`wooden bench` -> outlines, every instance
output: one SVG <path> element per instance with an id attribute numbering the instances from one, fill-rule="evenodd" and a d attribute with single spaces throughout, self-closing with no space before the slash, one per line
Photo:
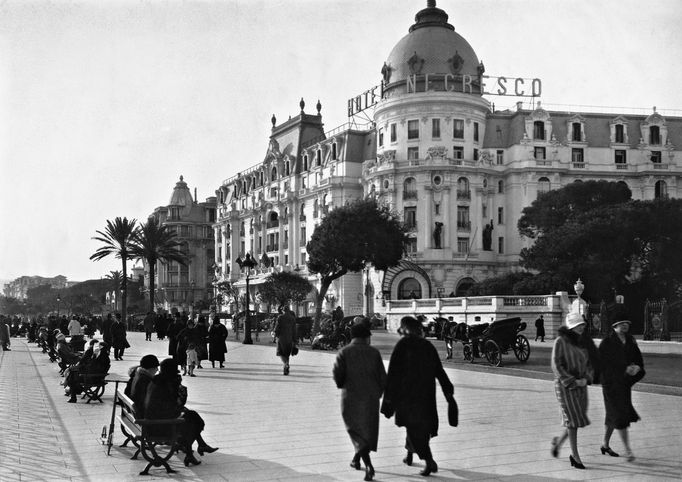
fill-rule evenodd
<path id="1" fill-rule="evenodd" d="M 103 401 L 101 398 L 104 393 L 107 383 L 105 379 L 108 374 L 98 374 L 80 373 L 78 380 L 83 390 L 83 394 L 81 399 L 87 398 L 86 404 L 92 401 L 98 401 L 103 404 Z"/>
<path id="2" fill-rule="evenodd" d="M 135 404 L 124 392 L 124 387 L 119 387 L 116 392 L 116 396 L 121 408 L 118 418 L 122 431 L 127 438 L 120 447 L 125 447 L 130 440 L 138 449 L 130 459 L 136 459 L 140 452 L 148 463 L 140 475 L 148 475 L 150 467 L 165 467 L 167 473 L 177 472 L 169 466 L 168 461 L 178 449 L 177 442 L 180 433 L 179 428 L 184 422 L 183 418 L 165 419 L 140 419 L 135 416 Z M 166 447 L 164 455 L 157 449 L 162 446 Z"/>

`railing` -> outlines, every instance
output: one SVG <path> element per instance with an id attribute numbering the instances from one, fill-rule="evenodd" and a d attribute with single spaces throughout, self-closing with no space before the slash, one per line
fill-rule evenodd
<path id="1" fill-rule="evenodd" d="M 493 304 L 493 298 L 488 297 L 485 297 L 481 298 L 468 298 L 467 301 L 468 306 L 492 306 Z"/>
<path id="2" fill-rule="evenodd" d="M 583 169 L 586 167 L 586 163 L 584 162 L 572 162 L 573 169 L 574 168 L 578 168 Z"/>
<path id="3" fill-rule="evenodd" d="M 532 297 L 503 297 L 503 306 L 547 306 L 547 297 L 539 296 Z"/>
<path id="4" fill-rule="evenodd" d="M 471 199 L 471 191 L 469 190 L 457 190 L 457 199 Z"/>
<path id="5" fill-rule="evenodd" d="M 539 166 L 552 166 L 552 161 L 550 160 L 540 159 L 536 159 L 536 165 Z"/>
<path id="6" fill-rule="evenodd" d="M 667 170 L 669 166 L 668 164 L 658 163 L 654 163 L 652 167 L 656 170 Z"/>
<path id="7" fill-rule="evenodd" d="M 266 223 L 266 229 L 275 228 L 279 227 L 279 221 L 277 220 L 273 221 L 270 221 Z"/>
<path id="8" fill-rule="evenodd" d="M 628 164 L 616 164 L 616 169 L 619 170 L 628 170 L 629 168 Z"/>
<path id="9" fill-rule="evenodd" d="M 418 198 L 417 191 L 403 191 L 403 200 L 417 199 Z"/>
<path id="10" fill-rule="evenodd" d="M 471 221 L 457 221 L 457 227 L 459 230 L 463 230 L 470 231 L 471 229 Z"/>
<path id="11" fill-rule="evenodd" d="M 417 229 L 417 221 L 412 221 L 414 222 L 405 223 L 405 227 L 409 232 L 416 231 Z"/>

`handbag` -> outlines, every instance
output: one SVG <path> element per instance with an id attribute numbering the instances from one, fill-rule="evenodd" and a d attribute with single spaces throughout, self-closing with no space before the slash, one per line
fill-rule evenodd
<path id="1" fill-rule="evenodd" d="M 448 422 L 450 426 L 457 427 L 458 425 L 458 405 L 453 397 L 452 401 L 448 402 Z"/>
<path id="2" fill-rule="evenodd" d="M 299 351 L 298 347 L 294 345 L 292 348 L 291 354 L 292 356 L 296 356 L 299 352 Z"/>

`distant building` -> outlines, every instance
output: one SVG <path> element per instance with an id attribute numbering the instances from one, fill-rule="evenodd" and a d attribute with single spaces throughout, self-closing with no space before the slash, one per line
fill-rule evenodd
<path id="1" fill-rule="evenodd" d="M 544 109 L 539 102 L 529 109 L 518 103 L 515 111 L 496 111 L 484 95 L 492 90 L 541 93 L 540 80 L 496 78 L 494 88 L 474 50 L 448 21 L 448 15 L 430 0 L 427 7 L 417 13 L 414 24 L 388 55 L 381 68 L 382 84 L 349 101 L 349 117 L 373 106 L 373 123 L 365 130 L 349 124 L 324 132 L 318 101 L 317 115 L 305 114 L 302 100 L 300 114 L 278 125 L 273 115 L 269 146 L 263 161 L 225 180 L 217 190 L 218 218 L 215 227 L 215 259 L 218 277 L 244 286 L 244 277 L 236 260 L 248 253 L 261 263 L 252 274 L 252 296 L 268 272 L 293 269 L 307 276 L 305 246 L 318 222 L 330 210 L 360 196 L 373 196 L 401 214 L 411 233 L 406 260 L 384 273 L 349 274 L 334 282 L 327 296 L 327 310 L 339 302 L 347 314 L 382 312 L 385 299 L 431 298 L 464 294 L 473 283 L 519 269 L 519 254 L 531 241 L 521 238 L 516 227 L 523 208 L 531 204 L 540 193 L 583 180 L 605 180 L 626 183 L 637 200 L 682 195 L 682 118 L 665 116 L 655 108 L 647 115 L 624 112 L 569 112 Z"/>
<path id="2" fill-rule="evenodd" d="M 24 276 L 17 278 L 9 283 L 5 284 L 3 292 L 5 296 L 25 300 L 27 297 L 28 290 L 40 286 L 48 285 L 56 289 L 63 289 L 74 284 L 67 282 L 67 277 L 59 275 L 52 278 L 48 278 L 37 276 Z"/>
<path id="3" fill-rule="evenodd" d="M 182 176 L 176 184 L 167 206 L 156 208 L 150 217 L 175 232 L 188 256 L 187 266 L 183 266 L 175 262 L 157 264 L 155 276 L 155 302 L 157 307 L 166 310 L 192 311 L 192 306 L 203 300 L 209 300 L 213 297 L 214 259 L 214 236 L 213 225 L 216 219 L 216 197 L 208 197 L 204 203 L 198 203 L 193 199 L 189 189 Z M 147 293 L 149 289 L 149 267 L 144 261 L 144 286 Z"/>

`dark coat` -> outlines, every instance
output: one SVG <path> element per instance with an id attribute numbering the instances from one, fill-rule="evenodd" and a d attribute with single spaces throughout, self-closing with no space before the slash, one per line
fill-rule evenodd
<path id="1" fill-rule="evenodd" d="M 179 322 L 174 321 L 168 328 L 166 332 L 166 336 L 168 337 L 169 346 L 168 347 L 168 355 L 173 357 L 176 355 L 177 345 L 177 335 L 184 329 L 184 325 Z"/>
<path id="2" fill-rule="evenodd" d="M 147 332 L 152 332 L 154 329 L 156 316 L 155 315 L 150 313 L 145 316 L 143 324 L 144 330 Z"/>
<path id="3" fill-rule="evenodd" d="M 377 451 L 379 424 L 379 402 L 386 383 L 386 373 L 381 356 L 378 350 L 362 339 L 354 338 L 350 344 L 341 349 L 337 355 L 333 370 L 333 376 L 338 388 L 342 389 L 341 400 L 341 413 L 347 430 L 355 448 L 356 453 L 366 449 Z"/>
<path id="4" fill-rule="evenodd" d="M 197 346 L 197 354 L 200 361 L 208 359 L 208 351 L 207 347 L 208 339 L 208 327 L 203 323 L 197 323 L 194 328 L 196 332 L 196 338 L 195 342 Z"/>
<path id="5" fill-rule="evenodd" d="M 154 377 L 149 384 L 146 393 L 144 405 L 144 412 L 146 417 L 150 419 L 166 419 L 180 417 L 184 406 L 180 391 L 181 379 L 180 375 L 168 377 L 159 374 Z"/>
<path id="6" fill-rule="evenodd" d="M 220 323 L 216 323 L 211 325 L 208 331 L 209 349 L 209 360 L 213 362 L 217 361 L 221 362 L 225 362 L 225 353 L 227 353 L 227 347 L 225 342 L 228 336 L 228 331 L 226 327 Z"/>
<path id="7" fill-rule="evenodd" d="M 443 393 L 448 397 L 454 393 L 454 388 L 443 368 L 440 358 L 436 349 L 430 342 L 423 338 L 410 335 L 400 339 L 394 348 L 389 364 L 386 387 L 384 398 L 389 406 L 395 411 L 395 423 L 399 426 L 418 426 L 428 428 L 431 437 L 437 436 L 438 428 L 438 417 L 436 399 L 436 378 L 439 382 Z"/>
<path id="8" fill-rule="evenodd" d="M 113 320 L 110 318 L 106 318 L 102 321 L 101 334 L 102 332 L 103 341 L 113 346 L 112 335 L 111 328 L 112 330 Z"/>
<path id="9" fill-rule="evenodd" d="M 117 321 L 112 324 L 111 329 L 111 339 L 112 337 L 111 345 L 115 348 L 126 348 L 129 346 L 127 341 L 126 332 L 126 325 L 122 322 Z"/>
<path id="10" fill-rule="evenodd" d="M 138 367 L 132 380 L 130 397 L 135 404 L 136 416 L 139 418 L 144 418 L 145 412 L 145 401 L 148 388 L 153 378 L 147 370 Z"/>
<path id="11" fill-rule="evenodd" d="M 100 352 L 98 357 L 91 357 L 85 362 L 87 363 L 81 364 L 81 373 L 88 374 L 100 374 L 104 375 L 108 374 L 111 364 L 110 359 L 108 353 L 104 352 Z"/>
<path id="12" fill-rule="evenodd" d="M 535 322 L 536 332 L 536 336 L 539 337 L 544 337 L 545 335 L 544 319 L 541 318 L 537 318 Z"/>
<path id="13" fill-rule="evenodd" d="M 601 362 L 601 376 L 602 388 L 606 412 L 605 425 L 618 429 L 627 428 L 631 422 L 637 422 L 640 418 L 632 405 L 631 392 L 632 386 L 644 377 L 645 373 L 642 355 L 634 338 L 630 334 L 625 334 L 625 343 L 621 342 L 617 334 L 613 331 L 609 336 L 603 339 L 599 347 Z M 626 367 L 633 363 L 639 366 L 641 370 L 634 376 L 626 375 Z"/>
<path id="14" fill-rule="evenodd" d="M 290 356 L 294 345 L 297 338 L 296 333 L 296 320 L 292 313 L 286 312 L 278 316 L 278 317 L 273 330 L 277 339 L 277 347 L 276 356 Z"/>

